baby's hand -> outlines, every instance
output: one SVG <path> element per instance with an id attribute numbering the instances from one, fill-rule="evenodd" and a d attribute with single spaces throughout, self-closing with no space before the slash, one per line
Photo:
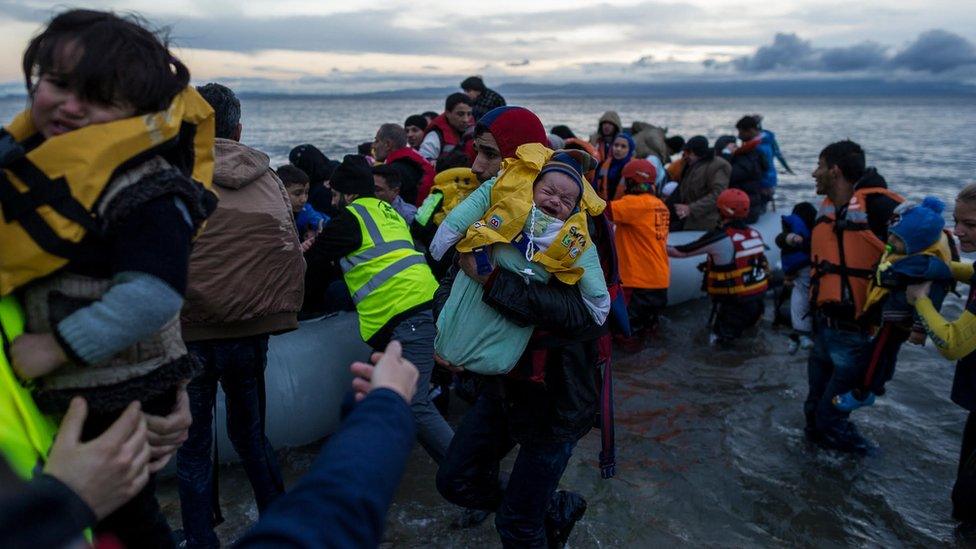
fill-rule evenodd
<path id="1" fill-rule="evenodd" d="M 795 233 L 789 233 L 785 239 L 786 243 L 792 246 L 800 246 L 803 242 L 803 237 Z"/>
<path id="2" fill-rule="evenodd" d="M 917 331 L 913 330 L 911 333 L 908 341 L 913 344 L 918 345 L 924 345 L 926 338 L 926 332 Z"/>
<path id="3" fill-rule="evenodd" d="M 10 347 L 11 363 L 16 373 L 23 379 L 32 379 L 43 376 L 55 370 L 67 361 L 67 357 L 57 340 L 50 334 L 25 334 L 15 338 Z"/>

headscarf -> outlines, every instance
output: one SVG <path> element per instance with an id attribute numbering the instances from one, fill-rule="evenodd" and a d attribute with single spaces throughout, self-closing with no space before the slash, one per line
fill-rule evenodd
<path id="1" fill-rule="evenodd" d="M 621 138 L 625 139 L 628 144 L 628 154 L 622 159 L 617 159 L 613 156 L 611 147 L 610 153 L 600 166 L 598 171 L 597 184 L 597 191 L 604 200 L 613 200 L 617 194 L 617 189 L 621 179 L 623 169 L 626 165 L 633 157 L 636 147 L 635 141 L 629 134 L 622 132 L 617 134 L 615 140 Z"/>

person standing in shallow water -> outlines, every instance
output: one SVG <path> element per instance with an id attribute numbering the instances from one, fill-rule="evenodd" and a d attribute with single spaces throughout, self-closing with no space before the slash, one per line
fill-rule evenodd
<path id="1" fill-rule="evenodd" d="M 913 304 L 926 332 L 940 353 L 948 359 L 957 360 L 950 399 L 968 412 L 962 440 L 956 480 L 951 493 L 953 517 L 972 528 L 976 525 L 976 279 L 972 263 L 952 262 L 951 269 L 955 280 L 970 284 L 970 290 L 963 313 L 956 321 L 948 321 L 937 310 L 929 297 L 930 282 L 908 286 L 906 292 L 908 301 Z M 960 250 L 969 253 L 976 252 L 976 184 L 968 184 L 957 196 L 954 213 L 955 224 L 954 233 L 958 238 Z"/>
<path id="2" fill-rule="evenodd" d="M 867 168 L 863 149 L 857 143 L 847 140 L 827 145 L 820 154 L 817 167 L 813 174 L 817 194 L 825 197 L 819 208 L 811 239 L 812 274 L 811 279 L 811 296 L 814 318 L 814 344 L 808 359 L 808 395 L 804 405 L 806 438 L 826 447 L 858 454 L 869 454 L 875 447 L 860 434 L 849 418 L 851 412 L 838 409 L 832 402 L 833 398 L 860 386 L 870 358 L 871 334 L 879 319 L 862 314 L 867 297 L 868 284 L 882 255 L 888 235 L 888 222 L 901 197 L 887 189 L 887 184 L 874 168 Z"/>

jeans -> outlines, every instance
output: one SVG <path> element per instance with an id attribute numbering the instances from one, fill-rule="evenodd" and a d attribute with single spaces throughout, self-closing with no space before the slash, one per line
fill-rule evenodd
<path id="1" fill-rule="evenodd" d="M 856 432 L 848 418 L 851 413 L 837 409 L 832 402 L 833 397 L 862 386 L 865 372 L 870 356 L 871 338 L 865 333 L 828 328 L 822 318 L 816 318 L 813 338 L 814 346 L 811 350 L 808 361 L 808 379 L 809 391 L 804 406 L 808 433 L 813 434 L 820 433 L 844 441 Z"/>
<path id="2" fill-rule="evenodd" d="M 970 523 L 976 522 L 976 413 L 970 411 L 965 425 L 961 447 L 958 467 L 957 478 L 954 484 L 951 495 L 953 511 L 953 517 L 958 520 Z"/>
<path id="3" fill-rule="evenodd" d="M 505 402 L 498 396 L 483 391 L 459 425 L 446 458 L 437 473 L 437 487 L 442 496 L 452 503 L 468 508 L 496 511 L 495 525 L 504 547 L 547 547 L 547 538 L 545 526 L 547 511 L 576 442 L 522 443 L 506 487 L 499 482 L 499 466 L 502 459 L 512 450 L 516 443 L 511 437 L 505 410 Z"/>
<path id="4" fill-rule="evenodd" d="M 188 547 L 216 547 L 220 544 L 213 530 L 213 464 L 211 456 L 213 445 L 213 413 L 218 381 L 225 392 L 227 429 L 230 440 L 241 460 L 252 487 L 259 512 L 265 510 L 275 498 L 283 493 L 283 482 L 273 450 L 265 435 L 264 402 L 264 373 L 267 357 L 268 335 L 241 338 L 209 340 L 186 344 L 188 349 L 204 366 L 203 372 L 188 385 L 188 391 L 193 420 L 187 440 L 177 452 L 177 470 L 182 519 Z"/>
<path id="5" fill-rule="evenodd" d="M 434 365 L 434 340 L 436 329 L 431 310 L 428 309 L 417 313 L 400 322 L 392 332 L 391 339 L 401 342 L 404 357 L 415 365 L 419 372 L 416 391 L 410 406 L 417 425 L 418 433 L 418 440 L 433 460 L 439 464 L 443 461 L 454 434 L 451 428 L 430 398 L 430 383 Z"/>

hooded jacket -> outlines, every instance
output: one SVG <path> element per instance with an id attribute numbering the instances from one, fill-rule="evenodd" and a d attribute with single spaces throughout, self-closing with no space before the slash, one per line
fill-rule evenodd
<path id="1" fill-rule="evenodd" d="M 600 118 L 596 128 L 596 132 L 590 135 L 590 143 L 596 147 L 599 156 L 597 158 L 601 161 L 610 155 L 610 151 L 613 140 L 622 129 L 622 123 L 619 115 L 614 111 L 606 111 Z M 609 140 L 604 141 L 600 133 L 601 126 L 605 122 L 610 122 L 616 126 L 616 130 Z"/>
<path id="2" fill-rule="evenodd" d="M 636 145 L 635 157 L 644 159 L 651 155 L 655 155 L 662 163 L 667 164 L 670 160 L 665 140 L 667 130 L 653 125 L 646 122 L 636 121 L 632 123 L 631 133 Z"/>
<path id="3" fill-rule="evenodd" d="M 189 341 L 279 333 L 297 328 L 297 313 L 302 306 L 305 266 L 288 199 L 281 181 L 270 167 L 268 155 L 235 141 L 218 138 L 215 143 L 215 162 L 214 187 L 219 194 L 218 206 L 194 245 L 189 266 L 189 283 L 181 318 L 184 340 Z"/>
<path id="4" fill-rule="evenodd" d="M 672 196 L 671 202 L 675 204 L 685 204 L 691 207 L 690 214 L 684 220 L 680 230 L 709 230 L 715 228 L 719 220 L 719 215 L 716 205 L 718 195 L 728 187 L 731 171 L 731 165 L 725 159 L 714 157 L 709 159 L 704 158 L 686 166 L 678 189 Z"/>

